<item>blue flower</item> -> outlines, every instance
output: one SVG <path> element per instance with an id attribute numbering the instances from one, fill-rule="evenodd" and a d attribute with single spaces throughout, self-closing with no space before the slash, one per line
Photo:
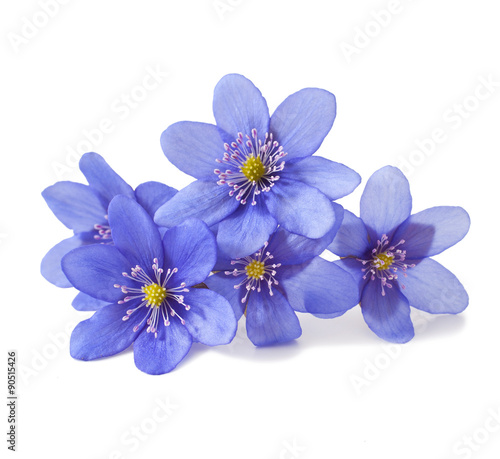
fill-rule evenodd
<path id="1" fill-rule="evenodd" d="M 215 269 L 221 271 L 209 277 L 205 282 L 208 287 L 226 297 L 232 306 L 237 319 L 246 313 L 246 326 L 248 338 L 256 345 L 260 346 L 289 341 L 299 337 L 302 331 L 295 311 L 317 315 L 333 313 L 339 315 L 359 302 L 359 297 L 356 284 L 351 275 L 334 264 L 318 257 L 331 241 L 339 226 L 331 229 L 325 237 L 313 240 L 289 232 L 282 227 L 271 235 L 269 243 L 265 243 L 262 248 L 252 255 L 232 260 L 220 253 Z M 340 224 L 343 208 L 335 203 L 336 221 Z"/>
<path id="2" fill-rule="evenodd" d="M 385 340 L 398 343 L 408 342 L 414 335 L 414 330 L 410 317 L 410 306 L 432 314 L 454 314 L 462 312 L 468 306 L 468 296 L 464 288 L 455 276 L 440 264 L 429 257 L 436 255 L 460 241 L 469 231 L 470 219 L 466 211 L 459 207 L 433 207 L 410 216 L 412 200 L 407 179 L 398 168 L 387 166 L 374 173 L 367 183 L 361 199 L 360 219 L 346 210 L 341 228 L 328 249 L 343 258 L 335 263 L 350 272 L 357 280 L 361 297 L 360 304 L 365 321 L 371 330 Z"/>
<path id="3" fill-rule="evenodd" d="M 294 233 L 311 238 L 322 238 L 335 224 L 336 213 L 330 202 L 352 192 L 360 182 L 359 175 L 345 166 L 320 157 L 312 157 L 332 127 L 336 113 L 336 102 L 333 94 L 317 88 L 306 88 L 288 97 L 270 117 L 266 101 L 251 81 L 240 75 L 231 74 L 222 78 L 215 88 L 213 110 L 217 125 L 194 122 L 177 122 L 165 130 L 161 138 L 162 148 L 168 159 L 181 170 L 197 179 L 160 208 L 155 215 L 155 221 L 160 225 L 170 227 L 190 217 L 200 218 L 210 226 L 219 223 L 217 241 L 222 250 L 234 258 L 259 250 L 278 225 Z"/>
<path id="4" fill-rule="evenodd" d="M 172 188 L 157 182 L 147 182 L 139 185 L 135 191 L 112 169 L 101 156 L 95 153 L 88 153 L 83 155 L 80 161 L 80 168 L 87 180 L 89 185 L 67 181 L 61 181 L 43 190 L 42 195 L 49 207 L 55 215 L 65 226 L 74 231 L 73 236 L 60 242 L 51 249 L 42 260 L 41 271 L 46 280 L 59 287 L 67 288 L 72 286 L 61 269 L 61 260 L 64 255 L 73 249 L 84 245 L 104 243 L 108 244 L 112 243 L 111 234 L 107 214 L 108 205 L 113 197 L 117 195 L 124 195 L 136 200 L 153 216 L 159 206 L 170 199 L 177 191 Z M 95 310 L 103 304 L 80 293 L 75 299 L 72 305 L 79 310 Z"/>
<path id="5" fill-rule="evenodd" d="M 175 368 L 188 352 L 193 341 L 209 345 L 227 344 L 232 340 L 236 331 L 236 321 L 231 307 L 225 299 L 216 293 L 207 289 L 191 287 L 204 281 L 214 266 L 217 250 L 214 235 L 204 223 L 196 219 L 191 219 L 166 231 L 162 239 L 158 228 L 143 207 L 133 200 L 124 196 L 117 196 L 110 202 L 108 214 L 114 245 L 93 244 L 72 250 L 62 260 L 63 271 L 74 287 L 88 295 L 109 303 L 97 311 L 91 318 L 80 323 L 72 333 L 70 344 L 71 355 L 76 359 L 91 360 L 116 354 L 133 344 L 135 364 L 141 370 L 150 374 L 163 374 Z"/>

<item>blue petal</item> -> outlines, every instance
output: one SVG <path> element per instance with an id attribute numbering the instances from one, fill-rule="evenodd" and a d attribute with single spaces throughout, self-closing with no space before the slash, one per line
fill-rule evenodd
<path id="1" fill-rule="evenodd" d="M 273 296 L 270 296 L 267 290 L 263 289 L 260 293 L 254 292 L 250 295 L 247 307 L 246 320 L 246 326 L 248 338 L 257 346 L 262 346 L 289 341 L 300 337 L 302 332 L 298 318 L 290 305 L 284 296 L 277 290 L 273 288 Z"/>
<path id="2" fill-rule="evenodd" d="M 400 285 L 404 286 L 402 292 L 408 300 L 411 306 L 424 311 L 435 314 L 456 314 L 461 312 L 467 307 L 469 299 L 466 291 L 463 286 L 453 274 L 439 263 L 431 259 L 426 258 L 422 260 L 416 261 L 408 260 L 408 264 L 415 262 L 416 266 L 407 270 L 407 277 L 400 277 L 398 281 Z"/>
<path id="3" fill-rule="evenodd" d="M 331 200 L 335 200 L 350 194 L 359 185 L 361 178 L 356 172 L 342 164 L 331 161 L 325 158 L 313 156 L 295 162 L 286 164 L 281 177 L 297 180 L 317 188 Z"/>
<path id="4" fill-rule="evenodd" d="M 350 274 L 354 280 L 357 286 L 359 294 L 361 293 L 367 280 L 363 279 L 364 272 L 362 270 L 362 266 L 360 262 L 354 258 L 343 258 L 343 259 L 334 261 L 332 263 Z M 341 312 L 329 314 L 317 314 L 313 313 L 314 316 L 319 318 L 326 319 L 330 319 L 338 317 L 344 314 L 347 311 L 341 311 Z"/>
<path id="5" fill-rule="evenodd" d="M 335 224 L 336 216 L 332 205 L 326 196 L 317 189 L 309 186 L 303 183 L 284 179 L 280 179 L 271 190 L 271 191 L 265 194 L 266 204 L 269 211 L 281 226 L 293 233 L 315 239 L 323 236 L 330 231 Z"/>
<path id="6" fill-rule="evenodd" d="M 83 311 L 96 311 L 109 304 L 109 302 L 96 299 L 80 291 L 73 300 L 72 305 L 76 310 Z"/>
<path id="7" fill-rule="evenodd" d="M 367 230 L 362 220 L 347 210 L 345 210 L 342 224 L 333 241 L 328 247 L 330 251 L 341 257 L 353 256 L 362 258 L 370 248 L 370 243 Z"/>
<path id="8" fill-rule="evenodd" d="M 341 312 L 329 314 L 319 314 L 313 313 L 312 315 L 315 317 L 322 319 L 331 319 L 336 318 L 342 316 L 346 312 L 348 311 L 341 311 Z"/>
<path id="9" fill-rule="evenodd" d="M 361 262 L 353 258 L 345 258 L 343 259 L 334 261 L 333 264 L 347 272 L 351 275 L 355 282 L 357 286 L 358 290 L 358 296 L 362 291 L 364 287 L 368 280 L 363 279 L 364 272 L 361 271 L 362 267 Z M 337 313 L 327 314 L 319 314 L 313 313 L 313 315 L 319 318 L 326 319 L 330 319 L 338 317 L 344 314 L 347 311 L 342 311 Z"/>
<path id="10" fill-rule="evenodd" d="M 323 314 L 342 313 L 359 303 L 359 289 L 357 284 L 350 274 L 336 265 L 321 258 L 317 257 L 309 262 L 299 265 L 278 268 L 280 285 L 293 309 L 300 312 L 307 312 L 317 314 Z"/>
<path id="11" fill-rule="evenodd" d="M 223 296 L 230 303 L 237 321 L 239 320 L 243 314 L 245 309 L 245 302 L 242 302 L 242 299 L 246 293 L 246 289 L 242 288 L 234 289 L 235 285 L 237 285 L 243 280 L 243 276 L 226 275 L 223 271 L 210 276 L 205 280 L 205 284 L 212 290 Z"/>
<path id="12" fill-rule="evenodd" d="M 123 196 L 116 196 L 110 203 L 108 211 L 112 237 L 115 245 L 118 249 L 133 266 L 138 265 L 147 272 L 149 272 L 155 258 L 159 260 L 159 266 L 163 266 L 163 247 L 158 228 L 144 208 L 134 200 Z"/>
<path id="13" fill-rule="evenodd" d="M 167 227 L 171 227 L 181 223 L 188 218 L 198 218 L 204 221 L 208 226 L 212 226 L 235 211 L 240 204 L 234 197 L 229 196 L 229 187 L 222 185 L 217 185 L 215 179 L 212 181 L 205 181 L 197 180 L 181 190 L 170 200 L 159 208 L 155 215 L 155 220 L 157 224 Z"/>
<path id="14" fill-rule="evenodd" d="M 168 230 L 165 234 L 163 240 L 165 259 L 164 265 L 165 269 L 172 269 L 177 268 L 178 272 L 172 275 L 171 279 L 167 285 L 170 288 L 179 286 L 183 281 L 189 287 L 202 282 L 208 277 L 216 261 L 217 251 L 215 237 L 206 224 L 201 221 L 196 219 L 190 219 L 179 225 Z"/>
<path id="15" fill-rule="evenodd" d="M 135 191 L 135 196 L 138 203 L 147 211 L 152 219 L 159 207 L 171 199 L 177 192 L 177 190 L 159 182 L 151 181 L 140 184 Z"/>
<path id="16" fill-rule="evenodd" d="M 405 243 L 401 248 L 406 250 L 406 258 L 410 258 L 414 259 L 432 256 L 438 254 L 462 240 L 469 230 L 470 224 L 470 218 L 466 211 L 460 207 L 441 206 L 431 208 L 410 216 L 397 230 L 393 237 L 393 243 L 397 243 L 399 240 L 404 239 Z"/>
<path id="17" fill-rule="evenodd" d="M 158 329 L 158 335 L 155 339 L 155 334 L 143 331 L 136 340 L 134 344 L 134 358 L 137 368 L 145 373 L 155 375 L 167 373 L 174 369 L 187 354 L 191 348 L 192 342 L 192 338 L 186 327 L 181 324 L 178 319 L 171 320 L 169 327 L 161 325 Z"/>
<path id="18" fill-rule="evenodd" d="M 134 191 L 107 163 L 101 156 L 96 153 L 93 152 L 84 154 L 81 158 L 79 165 L 80 169 L 85 176 L 91 188 L 103 198 L 103 204 L 108 205 L 114 196 L 121 194 L 133 199 L 134 197 Z"/>
<path id="19" fill-rule="evenodd" d="M 130 274 L 131 264 L 114 246 L 95 244 L 75 249 L 62 258 L 62 267 L 63 271 L 73 286 L 79 290 L 95 298 L 112 303 L 122 299 L 125 295 L 120 289 L 114 287 L 115 284 L 126 285 L 131 284 L 122 275 L 123 272 Z"/>
<path id="20" fill-rule="evenodd" d="M 283 148 L 287 155 L 284 160 L 290 161 L 310 156 L 317 151 L 333 124 L 336 114 L 336 103 L 335 96 L 327 91 L 315 88 L 305 88 L 291 95 L 284 100 L 272 115 L 270 123 L 270 130 L 273 134 L 275 139 Z"/>
<path id="21" fill-rule="evenodd" d="M 231 269 L 231 262 L 233 259 L 223 252 L 221 251 L 219 246 L 218 246 L 216 263 L 213 268 L 212 271 L 219 271 L 224 270 Z"/>
<path id="22" fill-rule="evenodd" d="M 49 207 L 58 219 L 67 227 L 77 232 L 81 232 L 93 230 L 95 224 L 101 224 L 105 221 L 105 217 L 107 210 L 103 205 L 100 198 L 89 186 L 78 183 L 66 181 L 61 181 L 45 189 L 41 194 Z"/>
<path id="23" fill-rule="evenodd" d="M 269 132 L 269 112 L 266 101 L 260 92 L 251 81 L 239 74 L 230 74 L 223 77 L 216 86 L 214 91 L 213 110 L 218 129 L 221 129 L 231 136 L 234 142 L 240 132 L 244 135 L 251 135 L 252 129 L 256 129 L 261 139 L 263 140 L 265 133 Z"/>
<path id="24" fill-rule="evenodd" d="M 222 158 L 225 152 L 224 147 L 224 143 L 220 136 L 217 126 L 204 123 L 184 121 L 176 123 L 168 127 L 161 135 L 161 145 L 164 153 L 169 161 L 182 171 L 198 179 L 203 179 L 208 180 L 215 177 L 214 170 L 218 168 L 219 166 L 216 160 Z"/>
<path id="25" fill-rule="evenodd" d="M 370 178 L 367 183 L 361 199 L 361 203 L 360 216 L 370 232 L 370 236 L 374 242 L 384 234 L 390 238 L 392 231 L 410 216 L 412 201 L 408 181 L 402 172 L 397 168 L 390 166 L 385 166 L 373 174 Z"/>
<path id="26" fill-rule="evenodd" d="M 235 335 L 237 327 L 237 323 L 231 306 L 225 298 L 213 291 L 203 289 L 192 289 L 183 295 L 185 304 L 189 305 L 190 309 L 181 313 L 182 316 L 185 321 L 185 325 L 194 340 L 203 344 L 212 346 L 217 345 L 227 344 L 232 341 Z"/>
<path id="27" fill-rule="evenodd" d="M 106 306 L 97 311 L 91 318 L 79 323 L 73 331 L 70 341 L 70 353 L 73 358 L 83 360 L 92 360 L 117 354 L 129 347 L 138 336 L 138 332 L 133 331 L 134 326 L 138 324 L 143 318 L 146 313 L 146 308 L 142 308 L 138 311 L 127 321 L 121 320 L 126 313 L 127 306 L 115 303 Z"/>
<path id="28" fill-rule="evenodd" d="M 269 239 L 270 235 L 277 227 L 277 222 L 270 214 L 262 199 L 258 199 L 255 207 L 248 203 L 244 205 L 240 204 L 239 208 L 229 216 L 220 222 L 218 227 L 217 242 L 220 249 L 232 258 L 243 257 L 258 251 Z"/>
<path id="29" fill-rule="evenodd" d="M 353 278 L 358 286 L 358 291 L 359 289 L 360 294 L 368 280 L 362 278 L 366 274 L 363 270 L 362 272 L 363 266 L 361 262 L 354 258 L 345 258 L 338 260 L 334 261 L 333 263 L 342 269 L 348 272 Z"/>
<path id="30" fill-rule="evenodd" d="M 400 291 L 396 284 L 391 288 L 385 288 L 386 295 L 382 297 L 380 283 L 377 278 L 376 280 L 367 282 L 362 293 L 361 303 L 361 307 L 365 322 L 374 333 L 384 340 L 396 343 L 405 343 L 412 339 L 414 335 L 414 329 L 410 317 L 410 307 L 408 301 Z"/>
<path id="31" fill-rule="evenodd" d="M 72 287 L 72 285 L 66 277 L 61 268 L 62 257 L 75 248 L 80 247 L 83 243 L 79 235 L 75 235 L 58 243 L 43 257 L 41 264 L 41 274 L 46 280 L 58 287 L 65 288 Z"/>
<path id="32" fill-rule="evenodd" d="M 344 209 L 339 205 L 335 203 L 331 203 L 335 214 L 335 224 L 323 237 L 316 239 L 312 239 L 289 232 L 283 228 L 279 228 L 271 237 L 270 243 L 266 250 L 273 255 L 275 262 L 280 263 L 283 265 L 300 264 L 305 262 L 321 254 L 327 247 L 339 229 L 342 222 Z"/>

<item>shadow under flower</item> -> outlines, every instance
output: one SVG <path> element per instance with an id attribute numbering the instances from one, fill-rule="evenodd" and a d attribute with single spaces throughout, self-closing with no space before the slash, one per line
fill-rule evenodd
<path id="1" fill-rule="evenodd" d="M 300 314 L 300 319 L 303 332 L 300 345 L 305 348 L 344 345 L 364 345 L 377 343 L 380 339 L 369 330 L 365 323 L 359 306 L 356 306 L 342 315 L 333 319 L 321 319 L 308 314 Z"/>
<path id="2" fill-rule="evenodd" d="M 454 315 L 450 314 L 443 314 L 435 315 L 412 309 L 412 319 L 415 330 L 415 336 L 414 340 L 422 341 L 429 340 L 439 340 L 450 335 L 457 334 L 464 329 L 467 320 L 463 314 L 458 314 Z"/>
<path id="3" fill-rule="evenodd" d="M 275 362 L 292 358 L 305 350 L 316 347 L 353 346 L 362 346 L 375 345 L 385 342 L 371 332 L 364 322 L 360 307 L 355 307 L 336 319 L 320 319 L 308 314 L 299 314 L 303 333 L 299 339 L 284 343 L 263 347 L 257 347 L 247 338 L 244 317 L 240 320 L 236 335 L 232 342 L 226 345 L 210 347 L 199 343 L 193 343 L 186 360 L 189 365 L 207 352 L 214 352 L 231 357 L 239 358 L 261 362 Z M 458 333 L 465 328 L 466 319 L 462 314 L 456 315 L 435 315 L 423 312 L 412 308 L 412 319 L 415 330 L 415 338 L 411 341 L 439 340 Z M 133 353 L 133 345 L 120 353 L 122 356 Z M 180 367 L 184 362 L 179 363 Z"/>
<path id="4" fill-rule="evenodd" d="M 336 346 L 340 345 L 359 346 L 378 344 L 384 341 L 373 333 L 366 325 L 359 307 L 355 307 L 336 319 L 319 319 L 306 313 L 300 316 L 303 333 L 298 344 L 302 349 L 317 347 Z M 463 315 L 452 315 L 448 314 L 436 315 L 417 310 L 412 307 L 412 319 L 415 331 L 415 336 L 413 340 L 441 339 L 448 336 L 459 333 L 465 326 L 466 320 Z"/>
<path id="5" fill-rule="evenodd" d="M 214 351 L 231 357 L 242 358 L 262 362 L 271 362 L 280 361 L 291 358 L 298 354 L 302 349 L 299 340 L 295 340 L 283 343 L 259 347 L 254 345 L 246 335 L 245 317 L 244 316 L 239 320 L 238 329 L 236 335 L 232 342 L 227 345 L 214 347 Z"/>

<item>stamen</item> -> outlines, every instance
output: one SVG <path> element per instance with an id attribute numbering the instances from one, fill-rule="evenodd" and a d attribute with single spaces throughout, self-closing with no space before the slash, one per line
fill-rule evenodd
<path id="1" fill-rule="evenodd" d="M 363 279 L 367 279 L 369 275 L 371 281 L 379 279 L 381 283 L 381 294 L 385 297 L 385 288 L 391 288 L 394 286 L 389 282 L 398 280 L 398 269 L 402 272 L 404 277 L 407 277 L 406 269 L 415 267 L 415 264 L 408 264 L 404 262 L 406 257 L 406 250 L 397 249 L 397 247 L 405 243 L 403 239 L 396 244 L 388 247 L 389 243 L 388 237 L 384 234 L 377 242 L 377 246 L 371 251 L 372 258 L 368 260 L 358 259 L 364 266 L 369 265 L 365 268 L 361 268 L 364 273 Z M 400 283 L 402 289 L 405 289 L 404 285 Z"/>
<path id="2" fill-rule="evenodd" d="M 264 143 L 260 140 L 256 129 L 252 129 L 250 138 L 247 134 L 245 142 L 242 133 L 238 133 L 238 138 L 230 144 L 224 144 L 225 151 L 222 160 L 216 159 L 217 163 L 223 164 L 230 167 L 223 172 L 219 169 L 215 169 L 214 173 L 219 177 L 218 185 L 228 185 L 231 189 L 228 195 L 233 196 L 244 206 L 251 197 L 251 205 L 257 205 L 256 197 L 262 192 L 268 192 L 274 184 L 280 177 L 274 173 L 284 170 L 285 162 L 278 163 L 286 154 L 281 146 L 273 139 L 273 134 L 265 133 Z"/>
<path id="3" fill-rule="evenodd" d="M 278 281 L 275 279 L 276 273 L 276 269 L 280 267 L 281 263 L 275 264 L 265 264 L 274 257 L 268 252 L 264 252 L 268 245 L 267 241 L 263 247 L 253 257 L 249 256 L 230 261 L 232 265 L 242 265 L 244 269 L 235 269 L 231 271 L 225 271 L 225 275 L 239 276 L 244 274 L 245 278 L 239 283 L 234 285 L 234 289 L 238 289 L 244 285 L 247 291 L 241 301 L 242 303 L 246 303 L 248 296 L 251 291 L 256 291 L 260 293 L 262 290 L 261 283 L 266 283 L 269 290 L 269 294 L 273 297 L 272 285 L 278 285 Z"/>
<path id="4" fill-rule="evenodd" d="M 186 322 L 179 314 L 177 310 L 177 305 L 182 305 L 187 312 L 191 307 L 185 303 L 184 298 L 180 293 L 189 292 L 184 281 L 178 287 L 168 288 L 168 282 L 174 274 L 178 272 L 178 268 L 168 269 L 165 275 L 164 270 L 159 267 L 159 260 L 155 258 L 151 267 L 154 275 L 153 281 L 144 269 L 137 265 L 131 269 L 131 274 L 125 272 L 121 274 L 128 279 L 141 284 L 139 288 L 132 287 L 125 285 L 114 284 L 114 288 L 119 288 L 124 293 L 128 295 L 117 303 L 123 304 L 132 300 L 142 299 L 142 302 L 136 307 L 126 311 L 126 315 L 122 317 L 122 321 L 127 321 L 135 312 L 144 307 L 149 308 L 142 321 L 133 327 L 133 331 L 137 332 L 145 321 L 147 326 L 146 333 L 154 333 L 156 339 L 158 335 L 158 324 L 161 316 L 164 326 L 169 326 L 170 322 L 169 317 L 177 317 L 183 326 Z"/>
<path id="5" fill-rule="evenodd" d="M 109 225 L 95 224 L 94 229 L 98 233 L 93 236 L 95 240 L 103 241 L 107 241 L 101 243 L 112 243 L 111 238 L 112 238 L 111 233 L 111 229 Z M 104 216 L 105 220 L 108 220 L 108 216 L 106 215 Z"/>

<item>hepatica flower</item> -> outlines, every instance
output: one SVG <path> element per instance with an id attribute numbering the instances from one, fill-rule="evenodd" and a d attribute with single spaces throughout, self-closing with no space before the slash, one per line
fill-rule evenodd
<path id="1" fill-rule="evenodd" d="M 73 286 L 90 296 L 109 303 L 97 311 L 91 318 L 80 323 L 72 333 L 70 344 L 71 355 L 76 359 L 91 360 L 116 354 L 133 344 L 135 364 L 141 370 L 150 374 L 161 374 L 171 371 L 187 355 L 193 341 L 209 345 L 227 344 L 232 340 L 236 331 L 236 322 L 231 306 L 223 297 L 210 290 L 192 287 L 204 281 L 211 271 L 216 260 L 216 245 L 214 235 L 201 220 L 191 219 L 166 231 L 162 239 L 158 228 L 143 207 L 133 200 L 124 196 L 117 196 L 111 201 L 108 211 L 110 227 L 114 245 L 95 244 L 74 249 L 62 259 L 62 269 Z"/>
<path id="2" fill-rule="evenodd" d="M 372 174 L 361 197 L 360 219 L 346 210 L 342 226 L 328 249 L 343 258 L 335 263 L 350 272 L 357 280 L 361 297 L 360 303 L 364 319 L 372 331 L 385 340 L 400 343 L 409 341 L 415 334 L 410 317 L 410 306 L 434 314 L 454 314 L 462 312 L 468 306 L 468 295 L 456 277 L 439 263 L 429 257 L 436 255 L 458 242 L 467 234 L 471 222 L 466 211 L 459 207 L 436 206 L 410 216 L 412 203 L 408 181 L 398 168 L 387 166 Z"/>
<path id="3" fill-rule="evenodd" d="M 162 134 L 161 142 L 164 153 L 171 162 L 181 170 L 197 179 L 158 210 L 154 219 L 158 224 L 169 227 L 177 224 L 190 217 L 200 218 L 210 226 L 219 223 L 217 241 L 223 251 L 235 258 L 257 251 L 279 225 L 291 232 L 314 239 L 323 237 L 336 223 L 336 213 L 330 202 L 350 193 L 360 182 L 359 175 L 345 166 L 320 157 L 312 157 L 333 125 L 336 113 L 336 103 L 334 95 L 322 89 L 306 88 L 288 97 L 270 117 L 266 101 L 254 84 L 241 75 L 231 74 L 222 78 L 215 88 L 213 110 L 217 125 L 194 122 L 179 122 L 172 125 Z"/>
<path id="4" fill-rule="evenodd" d="M 339 314 L 359 303 L 359 297 L 355 281 L 351 275 L 334 264 L 322 259 L 318 256 L 331 241 L 338 228 L 334 227 L 325 237 L 313 240 L 289 232 L 283 228 L 279 228 L 259 250 L 248 256 L 232 260 L 220 254 L 215 269 L 221 271 L 211 276 L 205 281 L 209 288 L 226 297 L 232 306 L 237 319 L 246 313 L 246 326 L 248 338 L 256 345 L 260 346 L 289 341 L 298 338 L 302 332 L 296 312 L 319 314 Z M 336 221 L 341 222 L 342 207 L 334 203 L 334 208 L 338 215 Z"/>
<path id="5" fill-rule="evenodd" d="M 169 200 L 178 191 L 159 182 L 147 182 L 139 185 L 135 191 L 111 168 L 101 156 L 95 153 L 87 153 L 82 156 L 79 166 L 88 181 L 89 185 L 67 181 L 62 181 L 50 186 L 43 191 L 42 195 L 49 207 L 55 215 L 65 226 L 74 231 L 74 235 L 62 241 L 52 248 L 43 259 L 41 265 L 41 274 L 50 282 L 59 287 L 72 287 L 70 283 L 61 269 L 61 260 L 64 255 L 74 248 L 91 244 L 113 244 L 108 218 L 108 206 L 113 197 L 117 195 L 123 195 L 136 200 L 152 215 L 160 205 Z M 95 310 L 100 303 L 82 294 L 77 296 L 73 304 L 78 310 Z"/>

